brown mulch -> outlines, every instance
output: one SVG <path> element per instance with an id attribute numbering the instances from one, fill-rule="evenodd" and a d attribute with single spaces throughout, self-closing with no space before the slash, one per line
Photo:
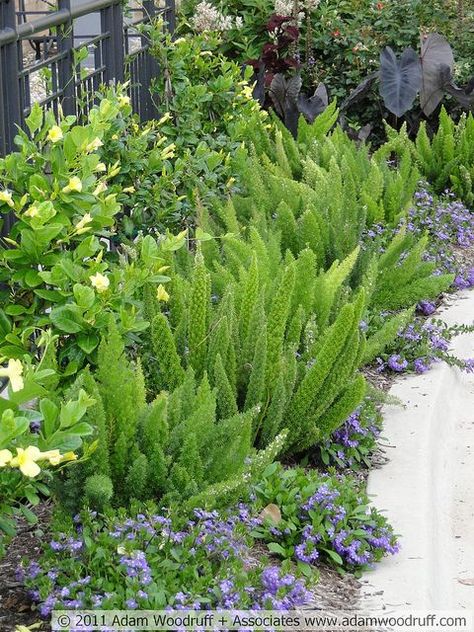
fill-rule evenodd
<path id="1" fill-rule="evenodd" d="M 360 597 L 361 583 L 351 573 L 340 574 L 335 568 L 325 565 L 318 567 L 320 574 L 319 582 L 311 589 L 314 596 L 314 602 L 307 607 L 313 609 L 320 609 L 326 612 L 349 611 L 357 610 Z"/>
<path id="2" fill-rule="evenodd" d="M 51 505 L 45 503 L 34 509 L 38 519 L 38 524 L 30 525 L 24 520 L 19 521 L 16 535 L 10 543 L 5 556 L 0 559 L 0 632 L 14 632 L 17 625 L 29 626 L 40 621 L 39 614 L 32 610 L 32 604 L 28 597 L 22 584 L 16 577 L 16 571 L 22 559 L 37 560 L 40 555 L 41 540 L 48 528 L 51 512 Z M 45 624 L 40 628 L 34 630 L 47 630 L 49 626 Z"/>

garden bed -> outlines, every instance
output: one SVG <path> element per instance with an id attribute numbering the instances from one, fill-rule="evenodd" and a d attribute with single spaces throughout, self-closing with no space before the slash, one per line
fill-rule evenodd
<path id="1" fill-rule="evenodd" d="M 447 448 L 466 431 L 443 423 L 444 388 L 463 394 L 453 369 L 473 373 L 473 359 L 458 352 L 473 325 L 464 318 L 440 321 L 435 310 L 456 291 L 474 286 L 472 195 L 474 118 L 465 114 L 456 122 L 441 108 L 436 133 L 425 123 L 409 137 L 406 127 L 386 128 L 387 138 L 367 145 L 343 127 L 336 103 L 326 104 L 317 117 L 280 118 L 263 110 L 252 96 L 252 71 L 222 55 L 222 39 L 214 31 L 171 38 L 158 25 L 148 33 L 163 73 L 157 80 L 164 110 L 157 119 L 142 126 L 132 114 L 127 85 L 105 89 L 83 123 L 34 108 L 18 138 L 18 150 L 0 162 L 0 210 L 17 218 L 0 249 L 0 373 L 9 383 L 0 404 L 0 552 L 2 625 L 47 621 L 53 609 L 269 609 L 316 608 L 328 611 L 364 609 L 365 572 L 374 566 L 395 580 L 420 547 L 426 564 L 411 560 L 420 590 L 412 606 L 427 607 L 428 577 L 450 574 L 425 543 L 449 530 L 441 501 L 451 463 L 471 457 Z M 414 487 L 421 499 L 408 516 L 402 490 Z M 430 410 L 413 433 L 399 421 L 416 417 L 425 403 Z M 296 33 L 289 17 L 277 20 L 280 35 Z M 414 522 L 425 524 L 422 544 L 416 538 Z M 459 574 L 459 584 L 468 591 L 470 578 Z M 439 393 L 416 389 L 438 383 Z M 395 530 L 380 509 L 387 507 Z M 399 556 L 399 540 L 408 544 Z"/>

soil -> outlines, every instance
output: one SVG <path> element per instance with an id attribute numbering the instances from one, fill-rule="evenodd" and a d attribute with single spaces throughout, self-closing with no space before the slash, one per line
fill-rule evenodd
<path id="1" fill-rule="evenodd" d="M 361 583 L 352 575 L 348 573 L 341 574 L 335 569 L 329 566 L 323 565 L 317 569 L 320 571 L 320 578 L 318 583 L 312 590 L 314 597 L 314 603 L 310 604 L 309 608 L 321 610 L 328 614 L 339 611 L 357 611 L 360 597 Z"/>
<path id="2" fill-rule="evenodd" d="M 44 503 L 33 510 L 38 518 L 38 523 L 34 525 L 29 524 L 23 520 L 19 521 L 16 535 L 11 542 L 4 557 L 0 559 L 0 632 L 14 632 L 17 625 L 29 626 L 40 621 L 40 617 L 34 610 L 31 602 L 23 586 L 16 578 L 16 571 L 22 559 L 35 560 L 39 558 L 41 540 L 48 529 L 52 506 L 48 503 Z M 45 625 L 34 630 L 46 630 L 50 627 Z"/>

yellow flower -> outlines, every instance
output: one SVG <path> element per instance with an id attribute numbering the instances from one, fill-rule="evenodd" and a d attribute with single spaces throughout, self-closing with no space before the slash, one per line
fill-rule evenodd
<path id="1" fill-rule="evenodd" d="M 175 151 L 176 147 L 175 143 L 172 143 L 162 150 L 161 155 L 161 160 L 165 160 L 169 158 L 173 158 L 175 154 Z"/>
<path id="2" fill-rule="evenodd" d="M 9 378 L 11 386 L 13 392 L 21 391 L 24 387 L 24 381 L 22 376 L 23 372 L 23 367 L 20 360 L 14 359 L 9 359 L 7 367 L 0 368 L 0 376 L 4 376 Z"/>
<path id="3" fill-rule="evenodd" d="M 36 461 L 41 458 L 41 452 L 36 446 L 30 446 L 25 449 L 21 448 L 17 448 L 17 455 L 10 462 L 10 466 L 19 468 L 24 475 L 30 478 L 34 478 L 39 474 L 41 470 Z"/>
<path id="4" fill-rule="evenodd" d="M 123 189 L 123 193 L 134 193 L 136 189 L 132 186 L 131 186 Z"/>
<path id="5" fill-rule="evenodd" d="M 52 126 L 48 133 L 47 139 L 53 143 L 55 143 L 63 139 L 63 134 L 62 130 L 59 126 L 56 125 Z"/>
<path id="6" fill-rule="evenodd" d="M 118 102 L 120 107 L 124 107 L 130 105 L 130 97 L 125 95 L 123 95 L 118 97 Z"/>
<path id="7" fill-rule="evenodd" d="M 77 456 L 74 452 L 70 451 L 61 456 L 61 462 L 75 461 L 78 457 Z"/>
<path id="8" fill-rule="evenodd" d="M 77 234 L 81 234 L 86 232 L 91 229 L 91 227 L 87 225 L 90 224 L 93 220 L 93 219 L 90 213 L 86 213 L 79 222 L 75 225 L 75 230 Z"/>
<path id="9" fill-rule="evenodd" d="M 89 277 L 92 285 L 99 293 L 105 292 L 109 288 L 110 280 L 105 276 L 98 272 L 94 275 Z"/>
<path id="10" fill-rule="evenodd" d="M 61 190 L 65 193 L 76 192 L 81 192 L 82 190 L 82 182 L 79 177 L 75 176 L 74 176 L 70 178 L 68 185 L 67 185 Z"/>
<path id="11" fill-rule="evenodd" d="M 171 116 L 170 112 L 166 112 L 159 120 L 157 124 L 157 125 L 161 125 L 165 123 L 170 120 L 171 120 L 172 116 Z"/>
<path id="12" fill-rule="evenodd" d="M 55 450 L 51 450 L 44 452 L 40 453 L 38 460 L 48 460 L 51 465 L 57 465 L 61 462 L 62 458 L 62 457 L 59 450 L 57 449 L 53 449 Z"/>
<path id="13" fill-rule="evenodd" d="M 6 189 L 0 191 L 0 202 L 5 202 L 8 206 L 13 207 L 14 205 L 11 192 Z"/>
<path id="14" fill-rule="evenodd" d="M 91 152 L 96 150 L 103 145 L 102 141 L 97 137 L 96 138 L 86 145 L 85 150 L 87 152 Z"/>
<path id="15" fill-rule="evenodd" d="M 0 450 L 0 467 L 4 467 L 10 462 L 13 457 L 12 453 L 7 449 L 2 449 L 4 450 Z"/>
<path id="16" fill-rule="evenodd" d="M 99 182 L 94 191 L 93 190 L 93 195 L 97 196 L 101 193 L 105 192 L 107 190 L 107 186 L 105 182 Z"/>
<path id="17" fill-rule="evenodd" d="M 109 178 L 113 178 L 114 177 L 120 172 L 121 168 L 118 161 L 111 166 L 113 167 L 109 170 L 108 176 Z"/>
<path id="18" fill-rule="evenodd" d="M 106 165 L 102 162 L 99 162 L 96 167 L 95 170 L 97 172 L 105 172 L 107 168 L 106 169 Z"/>
<path id="19" fill-rule="evenodd" d="M 111 138 L 113 139 L 111 140 L 118 140 L 118 138 L 119 138 L 117 134 L 113 134 Z"/>
<path id="20" fill-rule="evenodd" d="M 38 207 L 36 203 L 34 203 L 25 211 L 24 215 L 32 218 L 36 217 L 39 215 L 39 211 Z"/>
<path id="21" fill-rule="evenodd" d="M 157 299 L 160 301 L 168 302 L 170 297 L 164 286 L 160 284 L 157 289 Z"/>
<path id="22" fill-rule="evenodd" d="M 249 99 L 253 99 L 253 91 L 252 87 L 247 85 L 242 90 L 242 94 L 245 98 Z"/>

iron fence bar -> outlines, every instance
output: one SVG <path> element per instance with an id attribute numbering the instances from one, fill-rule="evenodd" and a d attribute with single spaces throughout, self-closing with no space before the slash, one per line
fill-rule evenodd
<path id="1" fill-rule="evenodd" d="M 165 3 L 166 18 L 167 26 L 168 30 L 172 33 L 174 33 L 176 29 L 176 4 L 175 0 L 166 0 Z"/>
<path id="2" fill-rule="evenodd" d="M 59 0 L 58 10 L 48 12 L 27 12 L 21 0 L 19 10 L 15 12 L 15 0 L 0 0 L 0 155 L 4 155 L 15 148 L 13 141 L 19 127 L 23 127 L 25 118 L 31 110 L 31 103 L 34 98 L 43 106 L 51 108 L 57 115 L 60 103 L 65 114 L 84 115 L 95 102 L 95 94 L 101 85 L 130 79 L 130 94 L 136 111 L 144 121 L 156 115 L 154 102 L 149 91 L 153 78 L 159 74 L 158 64 L 150 53 L 149 43 L 139 27 L 159 15 L 163 16 L 171 31 L 175 25 L 175 0 L 165 0 L 164 6 L 156 7 L 154 0 L 144 0 L 142 7 L 132 8 L 133 18 L 125 24 L 122 7 L 122 0 L 89 0 L 73 7 L 70 0 Z M 101 33 L 77 44 L 73 26 L 75 19 L 92 13 L 100 15 Z M 37 64 L 30 63 L 23 68 L 23 41 L 37 38 L 56 44 L 57 50 L 49 57 L 49 51 L 44 50 Z M 94 46 L 91 68 L 85 77 L 75 67 L 75 51 Z M 45 95 L 41 90 L 32 92 L 33 80 L 32 75 L 46 68 L 50 69 L 50 83 Z M 26 23 L 27 15 L 35 15 L 35 20 Z"/>
<path id="3" fill-rule="evenodd" d="M 75 114 L 76 110 L 76 99 L 74 81 L 75 74 L 74 61 L 74 45 L 73 18 L 59 27 L 58 32 L 58 50 L 60 55 L 65 55 L 58 61 L 58 90 L 62 92 L 62 99 L 61 104 L 64 114 L 69 115 Z M 59 10 L 64 9 L 71 14 L 71 5 L 70 0 L 59 0 Z"/>
<path id="4" fill-rule="evenodd" d="M 57 54 L 46 59 L 40 62 L 36 63 L 32 66 L 22 69 L 18 74 L 19 78 L 23 78 L 40 70 L 56 62 L 58 62 L 64 58 L 66 54 L 64 51 L 63 53 Z"/>
<path id="5" fill-rule="evenodd" d="M 21 64 L 20 55 L 14 39 L 8 41 L 3 48 L 1 61 L 2 71 L 2 90 L 3 102 L 2 113 L 3 113 L 1 145 L 4 151 L 8 151 L 13 145 L 13 141 L 18 126 L 22 124 L 21 115 L 20 82 L 18 72 L 21 68 Z M 1 4 L 1 21 L 2 33 L 15 34 L 16 20 L 16 16 L 14 0 L 7 0 Z"/>
<path id="6" fill-rule="evenodd" d="M 0 47 L 13 41 L 17 41 L 21 39 L 27 39 L 29 35 L 33 35 L 44 30 L 59 26 L 77 18 L 88 14 L 97 12 L 108 7 L 120 4 L 120 0 L 89 0 L 89 1 L 70 8 L 61 7 L 57 11 L 49 13 L 38 19 L 31 22 L 23 23 L 14 28 L 0 30 Z M 6 5 L 14 0 L 6 0 Z"/>

